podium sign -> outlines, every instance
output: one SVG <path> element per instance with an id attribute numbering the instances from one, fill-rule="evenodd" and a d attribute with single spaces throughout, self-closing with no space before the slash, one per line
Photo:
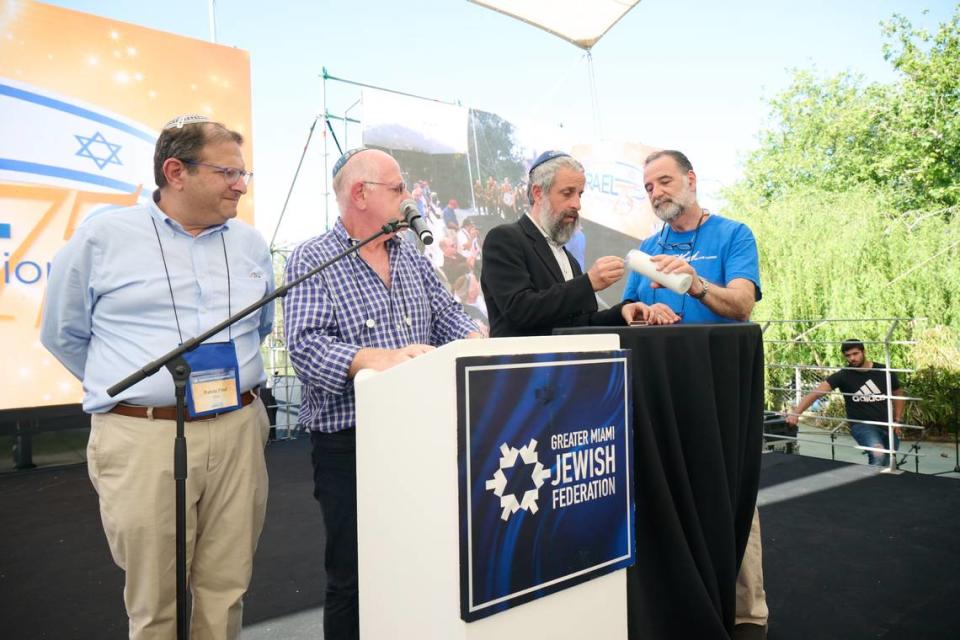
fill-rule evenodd
<path id="1" fill-rule="evenodd" d="M 457 358 L 458 459 L 460 515 L 460 585 L 461 619 L 476 620 L 634 564 L 635 557 L 632 430 L 629 350 L 470 357 Z"/>

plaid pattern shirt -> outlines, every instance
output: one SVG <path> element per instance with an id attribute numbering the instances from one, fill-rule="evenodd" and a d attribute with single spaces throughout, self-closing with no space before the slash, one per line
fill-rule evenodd
<path id="1" fill-rule="evenodd" d="M 440 346 L 478 330 L 438 279 L 429 261 L 417 252 L 412 242 L 396 237 L 386 242 L 390 262 L 391 284 L 389 290 L 378 275 L 355 253 L 335 263 L 289 292 L 283 301 L 284 323 L 288 354 L 304 387 L 299 422 L 311 430 L 331 433 L 355 427 L 355 390 L 348 373 L 357 351 L 365 347 L 395 349 L 416 343 Z M 354 243 L 338 218 L 333 229 L 298 246 L 286 264 L 285 282 L 296 279 Z"/>

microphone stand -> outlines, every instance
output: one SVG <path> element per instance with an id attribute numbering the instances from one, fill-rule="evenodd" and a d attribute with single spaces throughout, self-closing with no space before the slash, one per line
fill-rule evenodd
<path id="1" fill-rule="evenodd" d="M 948 473 L 953 473 L 960 474 L 960 390 L 954 389 L 952 393 L 953 425 L 953 429 L 955 444 L 955 465 L 952 470 L 939 472 L 930 475 L 940 475 Z"/>
<path id="2" fill-rule="evenodd" d="M 174 473 L 176 497 L 176 584 L 177 639 L 187 640 L 188 634 L 186 615 L 186 508 L 185 483 L 187 476 L 187 445 L 184 434 L 186 411 L 186 387 L 191 371 L 182 355 L 195 349 L 206 340 L 278 298 L 283 297 L 293 288 L 345 257 L 356 252 L 365 245 L 380 237 L 407 227 L 406 222 L 392 220 L 381 227 L 376 233 L 344 250 L 297 279 L 277 289 L 196 337 L 191 338 L 172 350 L 156 359 L 109 388 L 106 393 L 112 398 L 135 384 L 165 368 L 170 372 L 174 382 L 176 406 L 176 433 L 174 445 Z"/>

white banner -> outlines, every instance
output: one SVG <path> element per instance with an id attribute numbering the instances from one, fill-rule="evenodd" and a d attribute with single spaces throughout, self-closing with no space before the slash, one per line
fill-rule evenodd
<path id="1" fill-rule="evenodd" d="M 587 182 L 582 201 L 583 208 L 581 213 L 583 217 L 613 230 L 637 239 L 644 239 L 659 229 L 661 223 L 654 215 L 643 184 L 643 166 L 646 156 L 656 149 L 642 144 L 605 141 L 573 145 L 572 154 L 585 166 Z"/>
<path id="2" fill-rule="evenodd" d="M 363 108 L 362 123 L 362 138 L 364 146 L 376 146 L 395 150 L 414 151 L 430 154 L 467 154 L 468 108 L 374 90 L 364 89 L 361 96 Z"/>

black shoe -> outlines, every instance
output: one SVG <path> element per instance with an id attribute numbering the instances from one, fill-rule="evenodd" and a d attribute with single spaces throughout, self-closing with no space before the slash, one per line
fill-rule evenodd
<path id="1" fill-rule="evenodd" d="M 751 623 L 743 623 L 735 625 L 731 640 L 767 640 L 766 626 Z"/>

